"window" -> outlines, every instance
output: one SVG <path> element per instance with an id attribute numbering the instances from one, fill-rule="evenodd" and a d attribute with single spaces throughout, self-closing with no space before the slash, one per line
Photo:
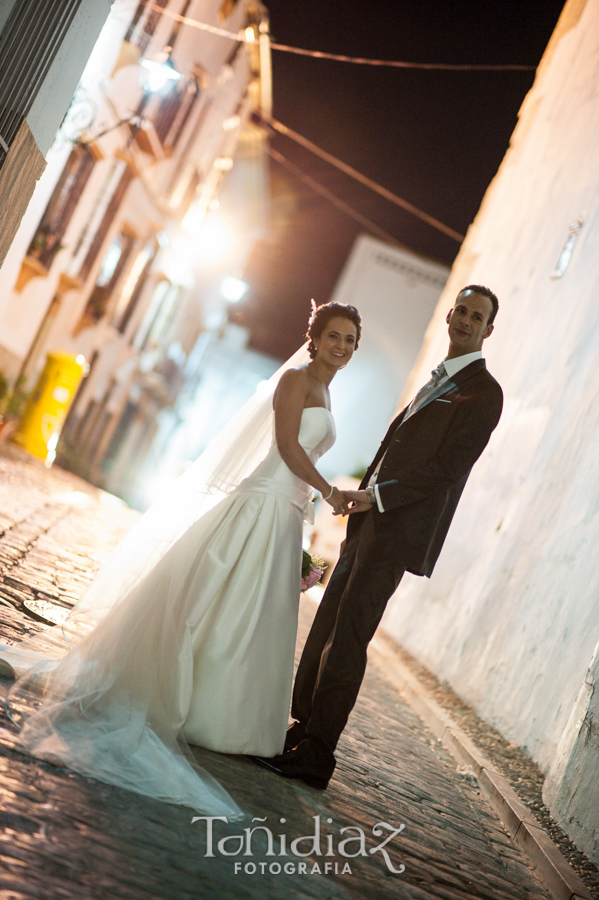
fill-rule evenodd
<path id="1" fill-rule="evenodd" d="M 0 35 L 0 168 L 3 163 L 23 120 L 27 115 L 41 86 L 77 12 L 81 0 L 44 0 L 43 4 L 37 0 L 22 0 L 14 4 Z"/>
<path id="2" fill-rule="evenodd" d="M 179 298 L 180 289 L 166 280 L 161 280 L 155 287 L 149 307 L 132 341 L 132 346 L 142 352 L 156 344 L 165 337 L 175 314 Z"/>
<path id="3" fill-rule="evenodd" d="M 136 44 L 141 49 L 142 53 L 147 49 L 151 38 L 162 15 L 160 11 L 156 9 L 148 9 L 146 2 L 139 3 L 125 37 L 126 41 Z M 168 0 L 154 0 L 153 6 L 163 8 L 167 6 Z M 146 13 L 145 20 L 143 14 Z M 143 20 L 143 25 L 139 25 Z"/>
<path id="4" fill-rule="evenodd" d="M 48 270 L 62 245 L 61 242 L 93 168 L 95 160 L 89 148 L 84 145 L 77 145 L 72 151 L 43 215 L 37 230 L 27 251 L 27 255 L 37 258 Z"/>
<path id="5" fill-rule="evenodd" d="M 152 118 L 156 133 L 164 149 L 168 150 L 174 148 L 188 120 L 200 92 L 197 84 L 183 81 L 176 83 L 161 100 L 158 108 Z"/>
<path id="6" fill-rule="evenodd" d="M 157 250 L 156 242 L 152 238 L 142 249 L 138 254 L 124 283 L 119 295 L 112 317 L 112 324 L 120 333 L 124 333 L 136 307 L 150 271 L 151 265 Z"/>
<path id="7" fill-rule="evenodd" d="M 104 214 L 92 239 L 79 271 L 79 276 L 84 282 L 90 274 L 91 270 L 125 194 L 127 189 L 133 178 L 133 173 L 127 165 L 123 171 L 109 200 L 106 205 Z"/>
<path id="8" fill-rule="evenodd" d="M 123 231 L 115 236 L 107 249 L 93 290 L 90 296 L 82 317 L 77 326 L 77 331 L 87 326 L 97 323 L 106 313 L 109 301 L 119 281 L 125 270 L 136 240 L 135 235 L 129 232 Z"/>

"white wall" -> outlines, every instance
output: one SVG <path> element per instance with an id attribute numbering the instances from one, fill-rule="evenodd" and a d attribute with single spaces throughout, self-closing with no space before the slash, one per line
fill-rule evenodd
<path id="1" fill-rule="evenodd" d="M 551 770 L 546 794 L 561 824 L 598 863 L 599 804 L 590 805 L 584 783 L 597 783 L 597 726 L 590 723 L 591 734 L 582 751 L 581 717 L 571 715 L 587 676 L 599 640 L 599 318 L 599 180 L 596 149 L 599 136 L 599 0 L 569 0 L 523 108 L 509 150 L 465 240 L 431 324 L 408 390 L 420 384 L 446 345 L 445 313 L 459 289 L 467 283 L 485 283 L 499 294 L 500 307 L 495 331 L 484 347 L 489 369 L 503 385 L 506 401 L 502 420 L 471 477 L 431 581 L 407 575 L 391 602 L 383 624 L 391 634 L 510 739 L 525 747 L 545 772 Z M 580 215 L 585 221 L 568 268 L 560 280 L 551 277 L 568 234 L 568 225 Z M 574 744 L 578 753 L 578 794 L 555 802 Z"/>
<path id="2" fill-rule="evenodd" d="M 338 433 L 335 445 L 318 464 L 327 477 L 352 473 L 367 466 L 376 451 L 392 417 L 416 357 L 429 320 L 449 273 L 445 267 L 366 235 L 361 235 L 356 241 L 330 300 L 356 306 L 362 318 L 363 332 L 360 345 L 347 369 L 337 375 L 331 386 L 331 400 Z"/>

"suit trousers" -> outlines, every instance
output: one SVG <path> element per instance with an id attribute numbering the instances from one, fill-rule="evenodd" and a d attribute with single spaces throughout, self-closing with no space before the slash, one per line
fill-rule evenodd
<path id="1" fill-rule="evenodd" d="M 363 522 L 352 532 L 324 593 L 304 648 L 296 676 L 292 701 L 292 715 L 304 728 L 307 735 L 323 742 L 330 750 L 334 750 L 357 698 L 367 665 L 367 647 L 375 632 L 389 600 L 406 570 L 395 562 L 397 555 L 395 546 L 386 546 L 375 538 L 373 510 L 363 514 Z"/>

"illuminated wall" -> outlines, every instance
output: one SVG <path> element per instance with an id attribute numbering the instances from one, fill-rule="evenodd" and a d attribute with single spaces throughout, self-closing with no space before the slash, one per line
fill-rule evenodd
<path id="1" fill-rule="evenodd" d="M 505 389 L 505 407 L 501 422 L 471 477 L 431 581 L 407 576 L 390 604 L 383 626 L 508 738 L 524 747 L 548 775 L 544 795 L 559 823 L 594 861 L 599 863 L 599 733 L 596 721 L 599 627 L 599 316 L 599 176 L 596 147 L 599 134 L 599 0 L 569 0 L 539 68 L 533 88 L 524 101 L 510 147 L 462 247 L 429 328 L 406 394 L 421 383 L 446 346 L 445 312 L 460 288 L 468 283 L 486 283 L 499 294 L 500 306 L 495 332 L 484 346 L 488 367 Z"/>

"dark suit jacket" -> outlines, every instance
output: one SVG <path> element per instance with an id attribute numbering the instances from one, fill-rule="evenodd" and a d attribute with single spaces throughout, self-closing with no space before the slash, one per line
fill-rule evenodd
<path id="1" fill-rule="evenodd" d="M 471 468 L 483 450 L 500 418 L 503 400 L 500 386 L 487 371 L 484 359 L 473 362 L 452 378 L 449 389 L 404 420 L 407 407 L 393 421 L 379 449 L 360 486 L 365 487 L 384 453 L 388 450 L 377 478 L 378 489 L 385 512 L 381 513 L 376 505 L 372 511 L 377 544 L 387 546 L 397 564 L 418 575 L 431 575 Z M 349 516 L 348 537 L 360 526 L 369 512 Z"/>

